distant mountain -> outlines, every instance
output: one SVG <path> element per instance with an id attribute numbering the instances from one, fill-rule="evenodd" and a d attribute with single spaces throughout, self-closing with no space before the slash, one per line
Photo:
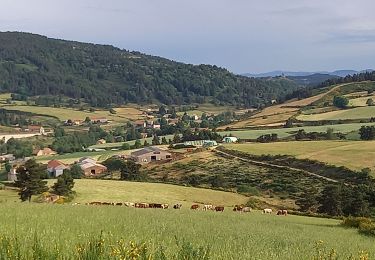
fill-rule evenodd
<path id="1" fill-rule="evenodd" d="M 295 82 L 299 85 L 304 86 L 316 86 L 328 80 L 336 79 L 341 78 L 341 77 L 333 75 L 316 73 L 317 74 L 314 74 L 306 76 L 287 76 L 287 78 Z"/>
<path id="2" fill-rule="evenodd" d="M 301 77 L 310 76 L 316 74 L 324 74 L 333 76 L 344 77 L 348 75 L 351 75 L 366 72 L 371 72 L 375 70 L 369 69 L 366 70 L 359 71 L 351 70 L 338 70 L 331 72 L 326 71 L 310 72 L 303 72 L 283 71 L 275 71 L 263 73 L 255 74 L 247 73 L 243 74 L 244 76 L 251 77 L 259 78 L 270 77 L 284 76 L 289 77 L 289 76 L 294 77 Z"/>

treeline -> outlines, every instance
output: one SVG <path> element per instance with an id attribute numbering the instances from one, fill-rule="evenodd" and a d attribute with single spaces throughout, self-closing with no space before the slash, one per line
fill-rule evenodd
<path id="1" fill-rule="evenodd" d="M 16 125 L 20 127 L 26 126 L 37 123 L 38 122 L 35 122 L 30 119 L 31 115 L 31 113 L 17 111 L 13 111 L 2 109 L 0 109 L 0 125 L 5 126 L 14 126 Z"/>
<path id="2" fill-rule="evenodd" d="M 0 140 L 0 154 L 12 154 L 17 158 L 22 158 L 31 156 L 33 152 L 33 143 L 30 142 L 26 140 L 16 139 L 12 138 L 5 142 L 5 140 Z"/>
<path id="3" fill-rule="evenodd" d="M 157 101 L 166 104 L 184 104 L 212 102 L 216 104 L 227 104 L 248 107 L 260 107 L 268 105 L 274 100 L 283 101 L 286 95 L 300 88 L 297 84 L 290 80 L 281 78 L 273 79 L 256 79 L 235 75 L 224 69 L 216 66 L 204 65 L 197 66 L 180 63 L 157 57 L 147 55 L 137 52 L 131 52 L 110 46 L 89 44 L 50 39 L 33 34 L 4 32 L 0 34 L 0 91 L 18 93 L 20 97 L 31 96 L 66 96 L 74 100 L 81 100 L 95 107 L 107 107 L 113 104 L 124 104 L 128 102 L 139 103 L 151 103 Z M 58 98 L 53 100 L 40 98 L 37 103 L 42 104 L 56 105 Z"/>

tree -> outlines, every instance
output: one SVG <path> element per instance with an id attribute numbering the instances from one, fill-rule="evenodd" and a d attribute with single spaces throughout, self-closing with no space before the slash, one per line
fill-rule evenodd
<path id="1" fill-rule="evenodd" d="M 121 147 L 122 150 L 129 150 L 130 149 L 130 145 L 128 143 L 124 143 Z"/>
<path id="2" fill-rule="evenodd" d="M 168 143 L 167 139 L 165 139 L 167 138 L 163 136 L 161 142 L 163 145 L 167 145 Z"/>
<path id="3" fill-rule="evenodd" d="M 144 177 L 140 175 L 140 171 L 141 165 L 138 164 L 133 161 L 126 161 L 122 167 L 120 171 L 121 171 L 121 175 L 120 176 L 121 180 L 142 180 L 143 178 Z"/>
<path id="4" fill-rule="evenodd" d="M 147 140 L 145 140 L 143 146 L 145 147 L 149 146 L 149 144 Z"/>
<path id="5" fill-rule="evenodd" d="M 324 189 L 317 201 L 321 204 L 318 210 L 320 213 L 324 213 L 333 216 L 338 216 L 342 215 L 342 214 L 341 191 L 339 186 L 337 185 L 329 185 L 324 188 Z"/>
<path id="6" fill-rule="evenodd" d="M 160 145 L 160 141 L 158 136 L 156 135 L 154 135 L 152 141 L 152 145 Z"/>
<path id="7" fill-rule="evenodd" d="M 373 99 L 371 98 L 369 98 L 366 102 L 367 105 L 370 106 L 374 106 L 375 104 Z"/>
<path id="8" fill-rule="evenodd" d="M 306 212 L 313 212 L 318 203 L 317 200 L 316 193 L 317 195 L 317 190 L 313 188 L 309 190 L 308 190 L 297 200 L 296 201 L 296 205 L 298 205 L 299 206 L 301 211 Z"/>
<path id="9" fill-rule="evenodd" d="M 173 143 L 177 144 L 175 143 L 181 143 L 181 138 L 179 134 L 177 133 L 175 133 L 173 139 Z"/>
<path id="10" fill-rule="evenodd" d="M 342 96 L 335 96 L 333 100 L 333 105 L 339 108 L 346 108 L 349 103 L 349 101 L 346 97 Z"/>
<path id="11" fill-rule="evenodd" d="M 332 128 L 327 128 L 326 132 L 326 136 L 327 140 L 333 140 L 335 138 L 334 133 L 334 129 Z"/>
<path id="12" fill-rule="evenodd" d="M 360 136 L 361 140 L 374 140 L 375 138 L 375 127 L 373 126 L 362 126 L 359 131 Z"/>
<path id="13" fill-rule="evenodd" d="M 82 179 L 80 178 L 84 177 L 84 172 L 81 167 L 77 164 L 73 164 L 69 170 L 65 170 L 64 173 L 65 171 L 74 179 Z"/>
<path id="14" fill-rule="evenodd" d="M 140 148 L 142 145 L 140 140 L 138 138 L 135 142 L 134 147 L 136 149 Z"/>
<path id="15" fill-rule="evenodd" d="M 47 191 L 48 189 L 47 182 L 42 179 L 46 172 L 46 168 L 42 165 L 37 163 L 33 159 L 26 162 L 24 166 L 17 167 L 17 181 L 15 181 L 15 185 L 20 188 L 19 195 L 21 200 L 24 201 L 28 200 L 30 203 L 32 195 L 37 195 Z"/>
<path id="16" fill-rule="evenodd" d="M 73 192 L 72 190 L 74 186 L 74 180 L 70 173 L 69 172 L 65 172 L 57 178 L 57 182 L 52 186 L 53 193 L 57 195 L 64 196 L 68 196 L 72 194 Z"/>

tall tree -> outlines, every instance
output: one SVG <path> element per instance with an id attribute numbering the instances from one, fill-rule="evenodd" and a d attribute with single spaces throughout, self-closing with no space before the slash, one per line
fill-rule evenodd
<path id="1" fill-rule="evenodd" d="M 318 209 L 319 213 L 324 213 L 333 216 L 339 216 L 343 214 L 342 209 L 341 192 L 340 187 L 337 185 L 329 185 L 324 188 L 318 200 L 321 205 Z"/>
<path id="2" fill-rule="evenodd" d="M 28 160 L 24 166 L 17 167 L 17 181 L 15 181 L 15 185 L 20 188 L 19 195 L 21 200 L 24 201 L 28 200 L 30 203 L 32 195 L 39 195 L 48 190 L 47 181 L 42 180 L 44 175 L 45 177 L 46 169 L 43 165 L 39 164 L 34 160 Z"/>
<path id="3" fill-rule="evenodd" d="M 72 190 L 74 186 L 74 180 L 70 173 L 69 172 L 65 172 L 57 178 L 57 182 L 52 186 L 53 193 L 57 195 L 64 196 L 68 196 L 72 194 L 73 192 Z"/>

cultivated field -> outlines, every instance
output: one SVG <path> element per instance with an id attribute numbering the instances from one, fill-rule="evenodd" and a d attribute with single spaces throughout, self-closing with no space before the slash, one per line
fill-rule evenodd
<path id="1" fill-rule="evenodd" d="M 373 160 L 375 153 L 375 141 L 307 141 L 305 142 L 287 142 L 265 143 L 230 144 L 225 146 L 228 148 L 258 155 L 267 154 L 275 155 L 282 154 L 286 154 L 295 156 L 298 158 L 306 158 L 320 161 L 335 165 L 347 167 L 354 170 L 360 170 L 367 167 L 371 168 L 374 173 L 375 171 L 375 161 Z"/>
<path id="2" fill-rule="evenodd" d="M 317 255 L 316 251 L 326 249 L 327 256 L 333 247 L 337 255 L 337 259 L 349 259 L 350 255 L 357 259 L 361 256 L 369 256 L 361 259 L 374 259 L 375 245 L 373 238 L 359 235 L 356 229 L 346 229 L 338 226 L 339 221 L 335 220 L 293 216 L 281 217 L 273 215 L 263 215 L 257 211 L 247 214 L 239 214 L 227 209 L 222 213 L 184 210 L 139 209 L 109 206 L 78 206 L 60 205 L 16 204 L 2 203 L 0 207 L 4 221 L 0 228 L 0 233 L 2 240 L 6 236 L 12 237 L 16 235 L 23 255 L 28 255 L 28 259 L 32 259 L 34 254 L 48 251 L 61 254 L 54 259 L 78 259 L 78 253 L 90 239 L 93 243 L 93 238 L 101 238 L 100 245 L 103 251 L 111 253 L 119 240 L 124 239 L 125 247 L 130 248 L 128 241 L 145 242 L 149 252 L 154 252 L 160 248 L 168 258 L 179 250 L 175 243 L 191 243 L 196 249 L 200 246 L 209 248 L 210 259 L 256 259 L 260 260 L 287 259 L 295 260 L 310 259 Z M 37 245 L 33 250 L 32 245 Z"/>

